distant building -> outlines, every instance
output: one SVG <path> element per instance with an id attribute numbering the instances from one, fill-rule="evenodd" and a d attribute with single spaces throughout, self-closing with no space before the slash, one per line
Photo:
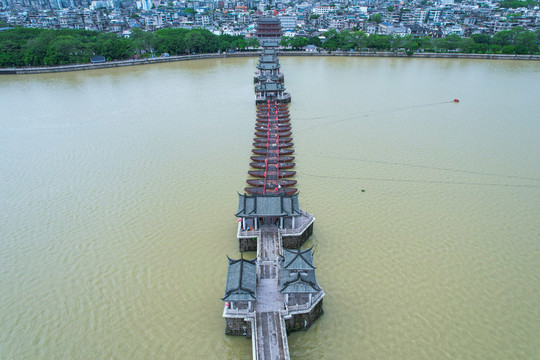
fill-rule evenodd
<path id="1" fill-rule="evenodd" d="M 297 24 L 297 17 L 295 16 L 279 16 L 278 18 L 281 24 L 281 27 L 284 29 L 292 29 L 296 28 Z"/>
<path id="2" fill-rule="evenodd" d="M 152 7 L 153 4 L 151 0 L 141 0 L 136 2 L 137 9 L 145 11 L 149 11 Z"/>
<path id="3" fill-rule="evenodd" d="M 112 9 L 114 7 L 113 2 L 112 0 L 104 1 L 97 1 L 93 0 L 91 3 L 89 8 L 92 10 L 94 10 L 102 8 Z"/>
<path id="4" fill-rule="evenodd" d="M 266 40 L 277 40 L 281 39 L 282 33 L 281 24 L 278 18 L 262 18 L 257 22 L 256 29 L 256 37 L 262 42 Z"/>
<path id="5" fill-rule="evenodd" d="M 317 6 L 313 8 L 313 13 L 317 15 L 322 15 L 326 14 L 330 12 L 332 8 L 329 6 Z"/>

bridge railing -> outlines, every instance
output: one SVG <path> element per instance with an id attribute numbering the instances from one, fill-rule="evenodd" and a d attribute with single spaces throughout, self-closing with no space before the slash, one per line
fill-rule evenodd
<path id="1" fill-rule="evenodd" d="M 313 215 L 308 213 L 304 211 L 301 211 L 302 215 L 296 218 L 295 221 L 295 228 L 287 228 L 281 229 L 279 230 L 281 235 L 295 235 L 302 234 L 308 226 L 312 224 L 314 220 L 314 219 Z"/>
<path id="2" fill-rule="evenodd" d="M 260 235 L 260 230 L 249 230 L 251 231 L 244 230 L 241 228 L 241 224 L 240 222 L 238 223 L 237 238 L 252 238 L 259 237 Z"/>
<path id="3" fill-rule="evenodd" d="M 287 312 L 305 311 L 309 309 L 313 306 L 323 297 L 325 293 L 321 290 L 312 298 L 311 303 L 309 302 L 304 303 L 300 304 L 291 305 L 287 305 Z"/>
<path id="4" fill-rule="evenodd" d="M 283 95 L 278 95 L 277 98 L 279 100 L 284 100 L 292 98 L 290 97 L 292 96 L 288 93 L 283 93 Z"/>
<path id="5" fill-rule="evenodd" d="M 225 305 L 224 307 L 223 316 L 237 316 L 235 315 L 242 316 L 254 316 L 254 310 L 249 311 L 248 309 L 237 309 L 239 308 L 232 309 Z"/>

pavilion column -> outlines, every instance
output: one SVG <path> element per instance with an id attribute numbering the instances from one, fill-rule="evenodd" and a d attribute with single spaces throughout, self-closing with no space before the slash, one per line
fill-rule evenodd
<path id="1" fill-rule="evenodd" d="M 242 217 L 242 230 L 245 230 L 246 228 L 246 226 L 245 217 Z"/>
<path id="2" fill-rule="evenodd" d="M 248 304 L 248 311 L 251 312 L 252 310 L 252 301 L 249 301 Z"/>
<path id="3" fill-rule="evenodd" d="M 285 303 L 288 304 L 289 300 L 289 294 L 287 294 L 289 293 L 285 294 Z"/>
<path id="4" fill-rule="evenodd" d="M 292 216 L 292 229 L 295 229 L 295 218 L 296 217 Z"/>
<path id="5" fill-rule="evenodd" d="M 258 230 L 258 219 L 256 216 L 254 219 L 254 224 L 255 230 Z"/>
<path id="6" fill-rule="evenodd" d="M 280 229 L 283 229 L 283 217 L 280 217 Z"/>
<path id="7" fill-rule="evenodd" d="M 313 304 L 312 303 L 312 293 L 309 293 L 309 305 Z"/>

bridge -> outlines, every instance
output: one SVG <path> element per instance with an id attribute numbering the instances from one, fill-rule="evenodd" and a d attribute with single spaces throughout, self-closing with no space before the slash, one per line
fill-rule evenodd
<path id="1" fill-rule="evenodd" d="M 238 194 L 238 230 L 239 250 L 243 253 L 240 259 L 229 259 L 223 316 L 226 320 L 226 334 L 252 337 L 253 358 L 259 360 L 290 359 L 287 337 L 287 332 L 305 330 L 323 314 L 322 304 L 325 293 L 316 281 L 312 249 L 300 248 L 313 232 L 314 216 L 300 209 L 295 178 L 294 147 L 291 122 L 288 106 L 292 96 L 285 92 L 284 76 L 281 72 L 277 52 L 281 31 L 279 20 L 274 18 L 263 18 L 258 21 L 257 34 L 263 48 L 254 78 L 256 107 L 255 135 L 247 184 L 244 194 Z M 244 251 L 257 251 L 256 259 L 246 260 L 243 255 Z"/>

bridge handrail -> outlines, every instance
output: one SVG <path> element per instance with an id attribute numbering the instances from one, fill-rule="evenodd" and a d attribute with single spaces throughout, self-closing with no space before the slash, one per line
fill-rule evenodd
<path id="1" fill-rule="evenodd" d="M 312 214 L 308 213 L 304 211 L 300 210 L 303 216 L 307 218 L 307 222 L 306 220 L 299 228 L 289 229 L 281 229 L 279 230 L 281 235 L 298 235 L 304 232 L 307 227 L 313 223 L 315 219 Z"/>
<path id="2" fill-rule="evenodd" d="M 321 289 L 316 295 L 316 297 L 313 297 L 312 300 L 311 304 L 307 303 L 303 304 L 291 305 L 287 305 L 287 311 L 289 312 L 302 311 L 311 309 L 314 305 L 316 305 L 320 298 L 321 299 L 325 295 L 324 291 Z"/>
<path id="3" fill-rule="evenodd" d="M 223 316 L 239 315 L 250 316 L 254 316 L 255 312 L 254 310 L 249 311 L 248 309 L 233 309 L 229 308 L 226 306 L 224 306 Z"/>
<path id="4" fill-rule="evenodd" d="M 241 224 L 239 221 L 238 223 L 237 238 L 252 238 L 259 237 L 261 232 L 260 233 L 260 229 L 251 231 L 243 230 L 241 228 Z"/>

